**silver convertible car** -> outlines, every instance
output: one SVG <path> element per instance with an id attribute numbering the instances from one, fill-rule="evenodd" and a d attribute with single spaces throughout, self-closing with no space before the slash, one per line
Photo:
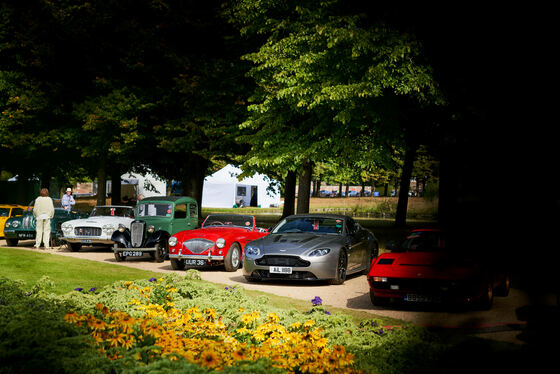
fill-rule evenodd
<path id="1" fill-rule="evenodd" d="M 348 274 L 368 271 L 373 258 L 378 255 L 378 241 L 371 232 L 363 228 L 350 217 L 342 215 L 320 214 L 300 214 L 286 217 L 282 220 L 271 230 L 269 235 L 246 244 L 243 260 L 243 275 L 249 281 L 266 279 L 327 280 L 332 284 L 343 284 Z"/>

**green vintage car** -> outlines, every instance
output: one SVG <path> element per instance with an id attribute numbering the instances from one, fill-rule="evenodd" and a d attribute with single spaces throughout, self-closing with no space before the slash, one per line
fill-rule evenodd
<path id="1" fill-rule="evenodd" d="M 114 242 L 113 250 L 117 261 L 122 261 L 129 257 L 139 257 L 146 253 L 150 254 L 157 262 L 161 262 L 168 257 L 168 240 L 170 236 L 180 231 L 195 229 L 198 224 L 198 206 L 196 200 L 190 197 L 180 196 L 167 196 L 163 197 L 154 197 L 146 198 L 138 202 L 135 211 L 136 220 L 131 223 L 129 229 L 121 224 L 118 230 L 114 232 L 111 238 Z"/>
<path id="2" fill-rule="evenodd" d="M 4 234 L 6 242 L 8 246 L 16 246 L 20 240 L 26 240 L 35 239 L 36 232 L 35 229 L 35 219 L 33 215 L 33 208 L 34 200 L 29 205 L 25 213 L 21 216 L 9 218 L 4 225 Z M 54 216 L 51 220 L 51 247 L 61 245 L 62 243 L 60 239 L 62 237 L 61 226 L 65 221 L 87 217 L 87 214 L 75 211 L 69 212 L 61 208 L 61 199 L 53 199 L 55 210 Z"/>

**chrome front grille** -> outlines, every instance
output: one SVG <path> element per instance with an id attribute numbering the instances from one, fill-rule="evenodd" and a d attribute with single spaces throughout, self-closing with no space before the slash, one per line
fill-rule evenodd
<path id="1" fill-rule="evenodd" d="M 34 217 L 32 215 L 28 215 L 24 217 L 22 221 L 22 227 L 25 229 L 34 229 L 35 227 Z"/>
<path id="2" fill-rule="evenodd" d="M 183 244 L 189 251 L 195 254 L 199 254 L 207 250 L 213 246 L 214 246 L 214 242 L 206 239 L 190 239 L 192 240 L 185 241 Z"/>
<path id="3" fill-rule="evenodd" d="M 75 228 L 74 229 L 74 234 L 78 236 L 92 236 L 90 237 L 97 236 L 101 236 L 102 231 L 101 228 L 95 227 L 77 227 Z"/>
<path id="4" fill-rule="evenodd" d="M 136 247 L 136 248 L 141 246 L 143 241 L 145 228 L 146 224 L 142 221 L 133 221 L 131 225 L 131 241 L 132 247 Z"/>

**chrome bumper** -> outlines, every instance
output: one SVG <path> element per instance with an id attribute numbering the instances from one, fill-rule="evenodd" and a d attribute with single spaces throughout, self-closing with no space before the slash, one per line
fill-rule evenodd
<path id="1" fill-rule="evenodd" d="M 189 259 L 206 260 L 210 261 L 214 260 L 219 261 L 217 260 L 222 261 L 224 260 L 224 256 L 204 255 L 185 255 L 179 254 L 181 255 L 173 254 L 169 254 L 169 258 L 172 259 Z"/>

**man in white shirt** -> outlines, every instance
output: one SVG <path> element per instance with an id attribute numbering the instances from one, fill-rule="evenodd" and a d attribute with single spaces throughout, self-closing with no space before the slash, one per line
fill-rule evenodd
<path id="1" fill-rule="evenodd" d="M 72 190 L 71 188 L 67 188 L 66 193 L 62 198 L 61 203 L 62 207 L 67 211 L 70 212 L 72 209 L 73 205 L 75 205 L 75 201 L 72 195 L 71 196 Z"/>

